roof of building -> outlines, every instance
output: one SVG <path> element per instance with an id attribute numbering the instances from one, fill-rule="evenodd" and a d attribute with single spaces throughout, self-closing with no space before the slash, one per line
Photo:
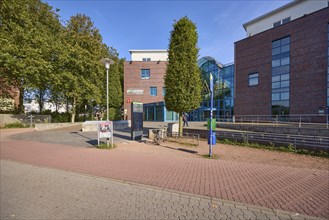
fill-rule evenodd
<path id="1" fill-rule="evenodd" d="M 263 20 L 273 15 L 274 14 L 278 13 L 294 6 L 303 2 L 307 0 L 295 0 L 278 8 L 267 13 L 252 20 L 243 24 L 244 29 L 246 30 L 246 27 L 252 24 L 261 21 L 259 20 Z"/>
<path id="2" fill-rule="evenodd" d="M 163 49 L 147 49 L 143 50 L 133 49 L 128 51 L 131 53 L 134 52 L 169 52 L 167 50 Z"/>
<path id="3" fill-rule="evenodd" d="M 205 63 L 210 61 L 211 62 L 215 62 L 218 67 L 221 68 L 223 67 L 223 64 L 218 61 L 212 57 L 210 56 L 206 56 L 201 58 L 198 60 L 198 65 L 200 66 L 204 64 Z"/>

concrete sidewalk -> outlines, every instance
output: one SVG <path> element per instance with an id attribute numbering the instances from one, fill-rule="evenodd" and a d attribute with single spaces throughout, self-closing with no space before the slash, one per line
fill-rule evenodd
<path id="1" fill-rule="evenodd" d="M 60 142 L 67 137 L 54 132 L 47 135 L 53 135 L 58 139 L 59 143 L 49 143 L 38 141 L 37 138 L 32 140 L 17 140 L 9 138 L 5 134 L 1 134 L 1 159 L 10 160 L 47 167 L 76 172 L 119 180 L 137 183 L 177 191 L 233 201 L 241 203 L 313 216 L 329 219 L 329 171 L 321 170 L 237 162 L 233 161 L 214 160 L 192 157 L 177 156 L 178 152 L 168 149 L 127 140 L 118 144 L 118 148 L 111 150 L 99 150 L 94 148 L 78 147 Z M 27 135 L 19 133 L 14 137 Z M 36 136 L 44 134 L 36 132 Z"/>
<path id="2" fill-rule="evenodd" d="M 1 209 L 0 214 L 0 219 L 265 219 L 319 219 L 314 217 L 300 215 L 293 213 L 278 211 L 207 197 L 195 195 L 130 183 L 92 176 L 46 168 L 38 167 L 24 164 L 1 160 L 1 201 L 0 205 Z"/>

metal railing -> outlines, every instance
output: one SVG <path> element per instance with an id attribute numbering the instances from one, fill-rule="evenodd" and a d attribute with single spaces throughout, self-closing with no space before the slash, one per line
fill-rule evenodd
<path id="1" fill-rule="evenodd" d="M 216 121 L 221 122 L 244 123 L 251 123 L 256 125 L 259 124 L 265 124 L 274 126 L 279 125 L 287 125 L 295 127 L 312 127 L 316 126 L 317 127 L 329 129 L 329 114 L 302 114 L 298 115 L 240 115 L 220 117 L 216 117 Z"/>
<path id="2" fill-rule="evenodd" d="M 51 116 L 49 115 L 43 115 L 25 114 L 1 114 L 1 125 L 4 126 L 7 124 L 9 124 L 19 122 L 25 125 L 29 125 L 32 126 L 33 124 L 40 123 L 51 123 Z"/>
<path id="3" fill-rule="evenodd" d="M 260 143 L 273 145 L 278 146 L 287 146 L 292 145 L 296 151 L 297 148 L 304 149 L 316 151 L 321 151 L 319 150 L 325 151 L 329 154 L 329 137 L 313 136 L 295 135 L 279 134 L 269 133 L 249 132 L 227 131 L 217 131 L 216 134 L 217 138 L 222 139 L 228 139 L 246 143 Z"/>

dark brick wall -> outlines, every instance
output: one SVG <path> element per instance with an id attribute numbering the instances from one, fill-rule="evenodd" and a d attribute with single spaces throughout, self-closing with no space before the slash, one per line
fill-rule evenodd
<path id="1" fill-rule="evenodd" d="M 164 77 L 166 70 L 167 62 L 163 61 L 159 62 L 155 61 L 147 61 L 149 62 L 141 61 L 128 61 L 124 63 L 124 109 L 127 109 L 127 115 L 129 120 L 131 117 L 131 105 L 128 101 L 133 102 L 133 101 L 145 103 L 150 103 L 163 101 L 164 97 L 162 95 L 162 89 L 164 86 Z M 142 79 L 140 74 L 141 69 L 150 69 L 150 79 Z M 143 90 L 143 94 L 127 94 L 127 89 L 138 89 Z M 157 87 L 157 96 L 150 96 L 150 87 Z"/>
<path id="2" fill-rule="evenodd" d="M 327 31 L 329 20 L 329 7 L 321 10 L 285 24 L 239 41 L 235 43 L 235 81 L 236 85 L 235 104 L 235 115 L 267 115 L 271 114 L 271 62 L 272 58 L 271 51 L 271 42 L 290 35 L 290 114 L 317 114 L 320 106 L 326 104 L 327 88 Z M 248 75 L 254 72 L 259 72 L 259 86 L 248 87 Z"/>

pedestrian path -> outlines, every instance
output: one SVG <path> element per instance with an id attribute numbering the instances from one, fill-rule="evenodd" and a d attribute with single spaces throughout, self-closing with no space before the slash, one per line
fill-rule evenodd
<path id="1" fill-rule="evenodd" d="M 77 173 L 35 166 L 3 160 L 1 160 L 1 204 L 0 218 L 3 219 L 319 219 L 314 217 L 299 215 L 295 213 L 280 211 L 237 203 L 208 197 L 200 196 L 127 182 L 114 180 Z"/>
<path id="2" fill-rule="evenodd" d="M 329 171 L 304 168 L 296 168 L 263 164 L 247 163 L 234 161 L 210 160 L 197 157 L 184 157 L 176 156 L 176 151 L 163 147 L 157 147 L 133 141 L 122 142 L 121 146 L 113 150 L 99 150 L 94 148 L 78 147 L 72 143 L 72 145 L 57 143 L 47 143 L 46 141 L 28 140 L 23 139 L 19 140 L 13 139 L 1 133 L 1 159 L 10 160 L 52 168 L 82 173 L 90 175 L 137 183 L 165 189 L 211 197 L 278 210 L 282 210 L 307 215 L 321 217 L 325 219 L 329 219 Z M 56 138 L 60 141 L 66 137 L 56 132 Z M 70 141 L 77 141 L 73 137 Z M 40 135 L 45 133 L 36 133 Z"/>

